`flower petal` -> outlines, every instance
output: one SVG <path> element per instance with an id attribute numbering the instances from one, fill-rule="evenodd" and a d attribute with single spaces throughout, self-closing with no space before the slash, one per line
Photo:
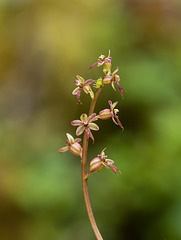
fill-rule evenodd
<path id="1" fill-rule="evenodd" d="M 106 161 L 105 161 L 107 165 L 111 165 L 114 164 L 114 161 L 110 159 L 106 159 Z"/>
<path id="2" fill-rule="evenodd" d="M 112 106 L 112 101 L 110 100 L 109 99 L 108 104 L 110 105 L 110 109 Z"/>
<path id="3" fill-rule="evenodd" d="M 123 91 L 125 91 L 125 90 L 117 81 L 116 83 L 119 89 L 121 95 L 123 96 L 124 95 Z"/>
<path id="4" fill-rule="evenodd" d="M 114 84 L 114 81 L 112 81 L 111 85 L 114 91 L 116 91 Z"/>
<path id="5" fill-rule="evenodd" d="M 117 101 L 113 103 L 111 107 L 111 110 L 113 110 L 118 103 L 118 101 Z"/>
<path id="6" fill-rule="evenodd" d="M 112 74 L 114 76 L 119 70 L 118 66 L 116 69 Z"/>
<path id="7" fill-rule="evenodd" d="M 97 124 L 93 123 L 89 123 L 89 125 L 88 125 L 91 130 L 98 131 L 99 130 L 99 126 Z"/>
<path id="8" fill-rule="evenodd" d="M 83 125 L 81 126 L 79 126 L 76 131 L 76 135 L 78 136 L 82 134 L 84 132 L 85 128 L 85 126 Z"/>
<path id="9" fill-rule="evenodd" d="M 83 139 L 80 138 L 76 138 L 75 141 L 76 142 L 78 143 L 79 142 Z"/>
<path id="10" fill-rule="evenodd" d="M 104 159 L 108 156 L 106 156 L 104 151 L 107 149 L 105 148 L 101 151 L 100 155 L 101 159 Z"/>
<path id="11" fill-rule="evenodd" d="M 95 62 L 94 64 L 90 66 L 89 70 L 91 70 L 94 66 L 98 64 L 98 62 Z"/>
<path id="12" fill-rule="evenodd" d="M 109 165 L 113 172 L 117 174 L 117 170 L 121 175 L 121 172 L 117 167 L 113 165 Z"/>
<path id="13" fill-rule="evenodd" d="M 122 129 L 123 132 L 124 128 L 118 117 L 118 116 L 115 115 L 115 117 L 117 121 L 117 125 L 119 125 Z"/>
<path id="14" fill-rule="evenodd" d="M 89 93 L 92 99 L 94 99 L 94 91 L 93 93 L 92 88 Z"/>
<path id="15" fill-rule="evenodd" d="M 101 55 L 98 57 L 99 61 L 104 61 L 105 59 L 105 55 Z"/>
<path id="16" fill-rule="evenodd" d="M 89 128 L 86 128 L 85 130 L 87 139 L 90 137 L 93 141 L 94 144 L 94 138 Z"/>
<path id="17" fill-rule="evenodd" d="M 115 124 L 118 125 L 118 124 L 115 119 L 114 117 L 116 116 L 113 116 L 112 119 Z"/>
<path id="18" fill-rule="evenodd" d="M 120 79 L 119 75 L 117 75 L 117 73 L 114 77 L 115 84 L 116 83 L 120 81 Z"/>
<path id="19" fill-rule="evenodd" d="M 83 113 L 85 114 L 82 114 L 80 117 L 80 119 L 84 124 L 87 120 L 87 114 Z"/>
<path id="20" fill-rule="evenodd" d="M 97 65 L 97 67 L 99 67 L 103 65 L 104 63 L 104 61 L 99 61 Z"/>
<path id="21" fill-rule="evenodd" d="M 96 114 L 97 113 L 92 113 L 87 119 L 88 124 L 89 123 L 93 121 L 98 119 L 97 117 L 95 120 Z"/>
<path id="22" fill-rule="evenodd" d="M 80 88 L 78 87 L 76 88 L 72 91 L 73 96 L 74 95 L 77 95 L 80 90 Z"/>
<path id="23" fill-rule="evenodd" d="M 87 85 L 88 85 L 92 84 L 94 80 L 90 79 L 89 79 L 85 81 L 84 86 Z"/>
<path id="24" fill-rule="evenodd" d="M 88 94 L 89 93 L 91 88 L 90 88 L 89 84 L 88 86 L 84 86 L 83 89 L 86 94 Z"/>
<path id="25" fill-rule="evenodd" d="M 102 163 L 108 170 L 109 168 L 103 161 Z"/>
<path id="26" fill-rule="evenodd" d="M 80 103 L 82 102 L 78 99 L 80 99 L 80 96 L 82 89 L 80 89 L 76 96 L 79 101 L 80 101 Z"/>
<path id="27" fill-rule="evenodd" d="M 74 82 L 76 86 L 81 86 L 82 84 L 82 82 L 81 81 L 76 79 Z"/>
<path id="28" fill-rule="evenodd" d="M 82 126 L 83 124 L 83 122 L 79 120 L 73 120 L 71 123 L 72 126 Z"/>
<path id="29" fill-rule="evenodd" d="M 58 150 L 60 153 L 68 151 L 69 147 L 68 149 L 68 146 L 64 146 L 66 147 L 63 147 Z"/>
<path id="30" fill-rule="evenodd" d="M 76 74 L 76 78 L 82 83 L 84 83 L 84 80 L 81 76 L 77 75 Z"/>
<path id="31" fill-rule="evenodd" d="M 74 138 L 68 133 L 66 133 L 69 143 L 72 144 L 75 142 Z"/>

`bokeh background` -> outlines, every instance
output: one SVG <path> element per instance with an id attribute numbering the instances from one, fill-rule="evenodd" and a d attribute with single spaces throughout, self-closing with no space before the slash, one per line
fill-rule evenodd
<path id="1" fill-rule="evenodd" d="M 104 169 L 100 172 L 92 175 L 89 181 L 89 190 L 96 220 L 105 240 L 181 240 L 181 85 L 181 1 L 177 0 L 72 0 L 68 1 L 56 0 L 0 0 L 0 7 L 0 240 L 90 240 L 95 239 L 85 210 L 80 179 L 81 171 L 79 158 L 67 152 L 61 155 L 57 154 L 58 149 L 65 145 L 67 131 L 75 137 L 75 127 L 69 125 L 71 121 L 79 118 L 80 114 L 89 110 L 90 98 L 83 93 L 81 97 L 83 104 L 76 104 L 76 98 L 71 93 L 74 88 L 74 81 L 77 74 L 85 78 L 96 79 L 101 76 L 101 69 L 96 67 L 89 72 L 89 66 L 93 64 L 102 53 L 107 56 L 109 48 L 111 51 L 113 70 L 118 66 L 122 85 L 126 90 L 124 99 L 109 86 L 105 86 L 96 106 L 96 112 L 108 107 L 107 100 L 118 101 L 119 117 L 125 128 L 123 133 L 111 120 L 99 121 L 100 131 L 93 133 L 96 140 L 94 146 L 90 140 L 89 161 L 105 147 L 108 157 L 114 160 L 116 165 L 123 172 L 119 177 L 110 170 Z"/>

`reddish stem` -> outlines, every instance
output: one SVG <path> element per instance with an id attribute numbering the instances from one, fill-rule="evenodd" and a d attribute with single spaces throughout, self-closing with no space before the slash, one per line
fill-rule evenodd
<path id="1" fill-rule="evenodd" d="M 88 178 L 86 178 L 87 174 L 87 160 L 88 144 L 88 140 L 84 131 L 83 144 L 83 151 L 81 163 L 82 169 L 82 186 L 84 198 L 85 204 L 90 222 L 95 235 L 97 239 L 98 240 L 103 240 L 103 239 L 100 233 L 95 220 L 92 209 L 89 195 L 88 188 L 88 184 L 87 182 Z M 94 111 L 94 110 L 98 97 L 102 90 L 102 87 L 100 87 L 96 93 L 93 100 L 92 100 L 89 111 L 89 115 L 91 115 Z"/>

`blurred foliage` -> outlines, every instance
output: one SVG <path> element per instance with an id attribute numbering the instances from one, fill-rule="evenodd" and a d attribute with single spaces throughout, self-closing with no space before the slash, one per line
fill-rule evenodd
<path id="1" fill-rule="evenodd" d="M 89 146 L 89 161 L 105 147 L 109 157 L 115 161 L 115 165 L 123 172 L 119 177 L 106 169 L 97 174 L 93 174 L 89 181 L 89 189 L 96 220 L 105 239 L 142 240 L 181 239 L 181 180 L 181 134 L 180 130 L 181 114 L 181 2 L 177 0 L 123 0 L 94 0 L 90 1 L 76 0 L 67 1 L 51 0 L 0 0 L 0 7 L 0 140 L 0 240 L 51 240 L 94 239 L 83 201 L 80 176 L 81 172 L 79 158 L 68 153 L 58 155 L 57 150 L 65 144 L 67 131 L 75 137 L 75 128 L 70 125 L 70 121 L 79 118 L 80 114 L 88 111 L 90 99 L 82 94 L 83 105 L 77 105 L 75 97 L 71 93 L 74 88 L 75 75 L 78 74 L 86 79 L 90 78 L 95 79 L 101 76 L 101 70 L 96 68 L 89 72 L 89 67 L 102 54 L 107 55 L 110 48 L 113 59 L 113 71 L 118 66 L 122 84 L 127 91 L 123 100 L 117 90 L 115 93 L 110 86 L 106 86 L 96 107 L 96 112 L 108 106 L 107 100 L 119 100 L 120 119 L 125 128 L 124 133 L 110 121 L 99 121 L 100 131 L 95 133 L 96 143 Z"/>

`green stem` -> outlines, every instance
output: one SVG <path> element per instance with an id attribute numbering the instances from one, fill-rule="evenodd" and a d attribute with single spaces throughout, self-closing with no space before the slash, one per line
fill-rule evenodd
<path id="1" fill-rule="evenodd" d="M 90 199 L 88 190 L 88 186 L 87 182 L 88 178 L 86 178 L 87 174 L 87 160 L 88 144 L 88 140 L 84 131 L 83 144 L 83 151 L 81 163 L 82 167 L 82 186 L 84 198 L 85 204 L 90 222 L 95 235 L 97 239 L 98 240 L 103 240 L 103 239 L 100 233 L 95 220 L 92 209 Z M 93 100 L 92 100 L 89 111 L 89 115 L 91 115 L 94 111 L 94 110 L 98 97 L 102 90 L 102 87 L 100 87 L 96 93 Z"/>

